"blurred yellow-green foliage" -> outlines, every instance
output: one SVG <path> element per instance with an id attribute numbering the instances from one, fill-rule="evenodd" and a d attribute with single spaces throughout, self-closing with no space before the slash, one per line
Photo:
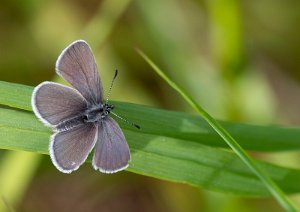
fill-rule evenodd
<path id="1" fill-rule="evenodd" d="M 30 0 L 1 0 L 0 5 L 0 80 L 30 85 L 34 86 L 45 80 L 64 81 L 55 75 L 54 64 L 62 49 L 76 39 L 85 39 L 90 43 L 96 57 L 104 88 L 108 88 L 116 67 L 121 71 L 112 92 L 112 99 L 148 105 L 173 110 L 193 112 L 174 91 L 167 86 L 135 52 L 133 48 L 138 47 L 144 51 L 216 118 L 247 123 L 294 125 L 300 124 L 300 41 L 300 1 L 285 1 L 259 0 L 249 1 L 225 0 L 162 0 L 101 0 L 61 0 L 46 1 Z M 52 165 L 48 156 L 35 155 L 31 153 L 0 151 L 0 210 L 33 211 L 193 211 L 281 211 L 280 207 L 273 199 L 253 199 L 201 190 L 184 185 L 161 181 L 124 172 L 109 176 L 95 172 L 88 163 L 71 175 L 60 174 Z M 299 153 L 273 155 L 258 155 L 267 160 L 299 168 Z M 300 205 L 299 197 L 295 196 L 296 205 Z"/>

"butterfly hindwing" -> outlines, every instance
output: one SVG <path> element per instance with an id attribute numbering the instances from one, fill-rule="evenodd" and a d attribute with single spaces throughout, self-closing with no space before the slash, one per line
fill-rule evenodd
<path id="1" fill-rule="evenodd" d="M 130 159 L 130 153 L 129 148 L 124 135 L 121 129 L 117 123 L 114 119 L 110 117 L 106 117 L 100 124 L 99 122 L 98 131 L 98 138 L 97 143 L 95 149 L 93 160 L 93 166 L 95 169 L 105 173 L 114 173 L 118 171 L 122 170 L 128 167 L 128 163 Z"/>

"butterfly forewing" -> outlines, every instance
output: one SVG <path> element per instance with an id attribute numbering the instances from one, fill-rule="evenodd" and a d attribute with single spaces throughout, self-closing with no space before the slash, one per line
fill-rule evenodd
<path id="1" fill-rule="evenodd" d="M 93 148 L 97 140 L 98 136 L 98 128 L 92 123 L 87 123 L 84 125 L 79 126 L 68 131 L 59 132 L 55 134 L 51 137 L 50 147 L 50 154 L 52 161 L 57 168 L 61 171 L 65 173 L 69 173 L 79 168 L 80 165 L 83 164 L 86 159 Z"/>
<path id="2" fill-rule="evenodd" d="M 84 98 L 74 89 L 56 83 L 50 82 L 44 82 L 35 88 L 32 97 L 32 103 L 33 109 L 35 113 L 45 124 L 50 125 L 56 125 L 63 121 L 79 114 L 83 112 L 87 108 L 87 104 Z"/>
<path id="3" fill-rule="evenodd" d="M 128 145 L 126 141 L 123 133 L 118 124 L 110 117 L 106 117 L 100 124 L 99 122 L 98 131 L 98 138 L 93 159 L 93 166 L 95 169 L 105 173 L 114 173 L 118 171 L 122 170 L 128 167 L 128 163 L 130 159 L 130 153 Z"/>
<path id="4" fill-rule="evenodd" d="M 101 102 L 103 97 L 102 86 L 97 67 L 92 51 L 89 46 L 85 41 L 80 40 L 76 41 L 70 45 L 62 52 L 57 61 L 56 66 L 56 72 L 60 75 L 77 89 L 83 96 L 87 100 L 89 104 L 96 104 Z"/>

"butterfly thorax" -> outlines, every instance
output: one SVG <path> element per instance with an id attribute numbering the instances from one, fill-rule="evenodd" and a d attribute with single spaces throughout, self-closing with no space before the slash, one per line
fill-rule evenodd
<path id="1" fill-rule="evenodd" d="M 104 104 L 97 105 L 86 110 L 83 115 L 83 121 L 86 122 L 96 122 L 107 117 L 110 112 L 110 111 L 114 109 L 114 105 L 110 105 L 106 103 Z"/>
<path id="2" fill-rule="evenodd" d="M 110 111 L 114 109 L 114 105 L 110 105 L 105 103 L 106 104 L 101 104 L 90 107 L 83 112 L 83 113 L 73 117 L 60 123 L 55 127 L 55 131 L 61 132 L 62 131 L 66 131 L 86 123 L 95 123 L 101 120 L 106 118 L 110 112 Z"/>

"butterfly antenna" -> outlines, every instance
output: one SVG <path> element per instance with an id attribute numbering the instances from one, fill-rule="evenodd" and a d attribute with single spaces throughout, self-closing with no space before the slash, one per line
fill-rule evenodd
<path id="1" fill-rule="evenodd" d="M 114 76 L 111 83 L 108 93 L 106 101 L 106 105 L 107 104 L 110 96 L 112 87 L 116 78 L 118 74 L 118 70 L 116 68 Z"/>
<path id="2" fill-rule="evenodd" d="M 129 125 L 130 125 L 138 129 L 140 129 L 140 126 L 132 122 L 130 122 L 126 119 L 122 117 L 111 111 L 110 112 L 110 113 L 123 121 Z"/>

